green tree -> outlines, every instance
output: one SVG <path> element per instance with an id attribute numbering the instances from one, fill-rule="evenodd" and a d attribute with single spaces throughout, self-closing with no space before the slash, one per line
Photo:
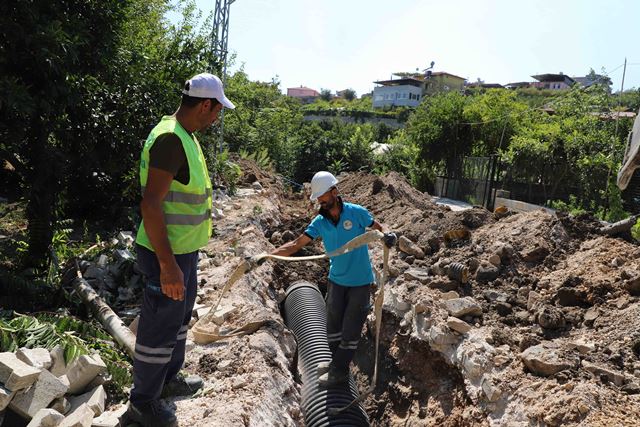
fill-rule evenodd
<path id="1" fill-rule="evenodd" d="M 354 90 L 350 88 L 345 90 L 344 91 L 343 95 L 345 100 L 350 101 L 351 101 L 355 100 L 357 95 L 356 94 L 355 90 Z"/>
<path id="2" fill-rule="evenodd" d="M 332 92 L 328 89 L 321 89 L 320 94 L 320 99 L 329 102 L 327 101 L 331 101 L 333 97 Z"/>

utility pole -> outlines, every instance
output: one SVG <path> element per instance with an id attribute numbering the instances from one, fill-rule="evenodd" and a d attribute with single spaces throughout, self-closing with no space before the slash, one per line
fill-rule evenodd
<path id="1" fill-rule="evenodd" d="M 211 71 L 221 73 L 221 80 L 224 87 L 226 82 L 228 43 L 229 16 L 230 6 L 236 0 L 216 0 L 215 5 L 213 27 L 211 35 L 211 46 L 213 57 L 209 67 Z M 223 149 L 224 113 L 224 108 L 220 114 L 219 125 L 219 152 L 222 153 Z"/>

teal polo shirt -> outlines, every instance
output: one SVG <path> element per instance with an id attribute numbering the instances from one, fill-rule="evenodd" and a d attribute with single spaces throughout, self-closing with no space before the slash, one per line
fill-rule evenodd
<path id="1" fill-rule="evenodd" d="M 366 228 L 373 225 L 374 219 L 367 209 L 357 204 L 344 203 L 339 199 L 342 208 L 339 220 L 336 224 L 331 220 L 329 214 L 323 215 L 322 211 L 313 219 L 304 232 L 310 239 L 322 238 L 325 251 L 330 252 L 339 248 L 354 238 L 364 233 Z M 339 285 L 353 287 L 367 285 L 375 282 L 367 246 L 366 244 L 356 249 L 340 256 L 330 258 L 329 280 Z"/>

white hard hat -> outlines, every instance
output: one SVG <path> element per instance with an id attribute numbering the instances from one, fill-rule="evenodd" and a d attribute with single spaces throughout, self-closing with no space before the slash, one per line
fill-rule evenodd
<path id="1" fill-rule="evenodd" d="M 321 171 L 316 173 L 313 177 L 311 181 L 311 191 L 312 193 L 310 197 L 311 201 L 315 201 L 321 196 L 338 183 L 338 181 L 334 175 L 329 172 L 325 171 Z"/>

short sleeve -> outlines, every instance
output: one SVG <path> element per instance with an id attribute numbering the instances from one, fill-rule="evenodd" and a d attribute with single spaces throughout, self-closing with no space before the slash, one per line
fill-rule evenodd
<path id="1" fill-rule="evenodd" d="M 187 161 L 185 152 L 180 139 L 175 133 L 164 133 L 157 137 L 150 150 L 150 159 L 149 163 L 151 167 L 157 168 L 173 174 L 175 177 L 180 169 Z"/>
<path id="2" fill-rule="evenodd" d="M 359 224 L 363 227 L 370 227 L 374 224 L 374 219 L 370 212 L 364 207 L 359 205 L 353 205 L 354 209 L 355 216 L 358 220 Z"/>
<path id="3" fill-rule="evenodd" d="M 318 238 L 320 235 L 320 231 L 319 226 L 321 218 L 320 216 L 316 216 L 312 221 L 307 227 L 304 232 L 304 234 L 314 240 Z"/>

